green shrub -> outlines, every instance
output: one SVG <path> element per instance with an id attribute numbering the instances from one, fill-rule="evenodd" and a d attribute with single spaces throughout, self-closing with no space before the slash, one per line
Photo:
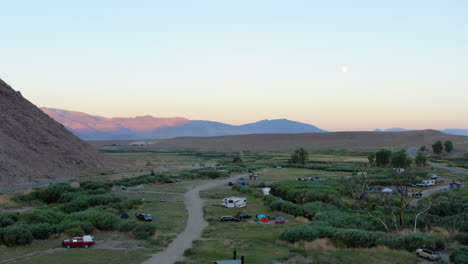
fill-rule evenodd
<path id="1" fill-rule="evenodd" d="M 33 237 L 36 239 L 48 239 L 51 234 L 55 233 L 55 228 L 50 224 L 44 223 L 40 223 L 42 224 L 34 224 L 27 226 L 31 232 Z"/>
<path id="2" fill-rule="evenodd" d="M 116 229 L 119 231 L 124 232 L 128 232 L 133 230 L 138 224 L 139 223 L 134 220 L 120 220 L 116 225 Z"/>
<path id="3" fill-rule="evenodd" d="M 101 189 L 108 190 L 111 188 L 111 184 L 107 184 L 103 182 L 93 181 L 85 181 L 80 183 L 80 187 L 85 190 L 97 190 Z"/>
<path id="4" fill-rule="evenodd" d="M 134 228 L 132 233 L 136 239 L 146 239 L 150 237 L 154 234 L 155 230 L 155 227 L 149 224 L 145 224 L 141 223 Z"/>
<path id="5" fill-rule="evenodd" d="M 102 211 L 94 209 L 90 209 L 82 212 L 73 213 L 71 217 L 78 220 L 83 221 L 85 220 L 91 222 L 93 226 L 100 230 L 104 230 L 105 231 L 110 230 L 114 230 L 116 225 L 119 221 L 119 218 L 112 214 Z"/>
<path id="6" fill-rule="evenodd" d="M 461 244 L 468 245 L 468 233 L 460 233 L 456 234 L 453 238 L 455 240 L 461 243 Z"/>
<path id="7" fill-rule="evenodd" d="M 418 248 L 427 247 L 431 247 L 439 249 L 443 249 L 445 246 L 445 241 L 440 238 L 430 237 L 426 235 L 418 234 L 412 234 L 405 236 L 380 232 L 367 231 L 356 229 L 333 228 L 326 222 L 321 222 L 317 221 L 307 225 L 291 228 L 286 230 L 280 235 L 280 239 L 290 242 L 295 242 L 303 240 L 308 241 L 312 241 L 316 239 L 323 238 L 335 239 L 343 242 L 347 247 L 356 248 L 366 248 L 373 247 L 377 245 L 382 245 L 394 249 L 405 249 L 409 251 L 413 251 Z"/>
<path id="8" fill-rule="evenodd" d="M 33 238 L 31 231 L 29 229 L 22 226 L 18 226 L 14 225 L 16 226 L 8 226 L 2 229 L 2 239 L 3 243 L 8 246 L 23 245 L 31 243 L 31 242 Z"/>
<path id="9" fill-rule="evenodd" d="M 21 214 L 21 219 L 30 224 L 39 223 L 44 223 L 55 224 L 59 223 L 64 219 L 66 215 L 62 212 L 53 209 L 49 209 L 37 208 L 39 209 L 35 209 L 28 211 L 27 211 Z"/>
<path id="10" fill-rule="evenodd" d="M 0 213 L 0 228 L 1 228 L 15 224 L 15 223 L 17 219 L 17 215 L 16 218 L 14 214 L 6 213 Z"/>
<path id="11" fill-rule="evenodd" d="M 79 227 L 74 227 L 65 231 L 66 234 L 72 237 L 80 237 L 84 235 L 85 235 L 85 234 L 84 230 Z"/>
<path id="12" fill-rule="evenodd" d="M 450 261 L 454 263 L 455 264 L 468 264 L 468 247 L 464 246 L 459 248 L 454 249 L 451 255 L 450 256 Z"/>

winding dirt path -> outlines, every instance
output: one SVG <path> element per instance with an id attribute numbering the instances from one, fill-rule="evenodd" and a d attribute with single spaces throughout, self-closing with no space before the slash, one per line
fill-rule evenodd
<path id="1" fill-rule="evenodd" d="M 193 241 L 199 238 L 202 234 L 203 229 L 207 227 L 208 225 L 203 216 L 203 201 L 199 195 L 200 191 L 206 190 L 224 185 L 245 175 L 237 175 L 223 180 L 218 180 L 197 186 L 189 191 L 184 196 L 185 203 L 188 213 L 188 217 L 185 230 L 177 236 L 175 240 L 163 251 L 157 253 L 143 263 L 146 264 L 172 264 L 183 259 L 183 254 L 185 250 L 191 248 Z"/>

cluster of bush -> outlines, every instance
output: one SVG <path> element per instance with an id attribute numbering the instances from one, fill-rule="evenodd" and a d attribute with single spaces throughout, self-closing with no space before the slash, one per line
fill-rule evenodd
<path id="1" fill-rule="evenodd" d="M 221 170 L 219 170 L 212 168 L 199 168 L 201 169 L 188 170 L 180 171 L 177 175 L 178 178 L 185 179 L 190 179 L 207 178 L 214 179 L 224 177 L 228 177 L 229 175 L 228 173 Z"/>
<path id="2" fill-rule="evenodd" d="M 458 189 L 447 192 L 441 192 L 436 195 L 431 207 L 426 217 L 430 223 L 434 226 L 439 226 L 451 229 L 457 229 L 463 232 L 468 232 L 468 188 L 461 188 L 463 189 Z"/>
<path id="3" fill-rule="evenodd" d="M 344 184 L 340 180 L 317 181 L 298 181 L 290 180 L 275 183 L 272 185 L 270 193 L 283 199 L 297 204 L 318 201 L 326 202 L 332 204 L 338 204 L 341 197 L 347 194 Z"/>
<path id="4" fill-rule="evenodd" d="M 394 234 L 356 229 L 348 229 L 332 227 L 326 221 L 317 221 L 310 224 L 292 228 L 286 230 L 280 235 L 280 239 L 290 242 L 305 241 L 311 241 L 322 238 L 327 238 L 331 239 L 339 244 L 344 245 L 349 248 L 368 248 L 381 245 L 393 249 L 405 249 L 412 252 L 418 248 L 429 247 L 436 249 L 441 249 L 445 248 L 445 240 L 441 238 L 418 233 L 406 235 L 403 236 Z"/>
<path id="5" fill-rule="evenodd" d="M 106 193 L 108 187 L 107 183 L 97 182 L 83 182 L 79 188 L 73 188 L 67 184 L 55 184 L 47 187 L 39 188 L 28 194 L 16 196 L 15 200 L 23 202 L 35 203 L 42 206 L 22 213 L 0 213 L 0 243 L 9 246 L 27 244 L 34 239 L 45 239 L 54 234 L 64 233 L 70 236 L 80 236 L 90 233 L 96 229 L 106 231 L 116 230 L 130 232 L 138 239 L 145 239 L 154 233 L 155 227 L 149 224 L 138 222 L 134 220 L 120 219 L 117 214 L 139 206 L 141 201 Z"/>
<path id="6" fill-rule="evenodd" d="M 140 239 L 145 239 L 151 236 L 155 232 L 155 227 L 149 224 L 139 222 L 132 220 L 121 219 L 114 214 L 100 209 L 92 208 L 84 211 L 67 214 L 58 210 L 48 208 L 46 209 L 36 209 L 23 213 L 4 213 L 0 214 L 0 243 L 9 246 L 28 244 L 34 239 L 48 239 L 51 235 L 56 234 L 64 233 L 72 237 L 91 233 L 95 230 L 109 231 L 116 230 L 124 232 L 132 232 L 135 238 Z"/>
<path id="7" fill-rule="evenodd" d="M 334 172 L 351 172 L 356 171 L 357 167 L 358 168 L 357 164 L 329 164 L 321 162 L 317 163 L 313 162 L 315 163 L 308 163 L 304 164 L 296 163 L 286 163 L 280 164 L 282 167 L 287 168 L 301 168 L 315 170 L 320 170 Z"/>

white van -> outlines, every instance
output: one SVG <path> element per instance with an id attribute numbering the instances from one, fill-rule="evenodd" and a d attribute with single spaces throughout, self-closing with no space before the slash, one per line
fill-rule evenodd
<path id="1" fill-rule="evenodd" d="M 242 197 L 226 197 L 228 198 L 224 198 L 222 203 L 222 207 L 229 208 L 242 208 L 247 206 L 247 199 Z"/>

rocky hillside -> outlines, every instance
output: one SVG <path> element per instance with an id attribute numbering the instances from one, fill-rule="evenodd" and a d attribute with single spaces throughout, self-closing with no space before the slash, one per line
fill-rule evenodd
<path id="1" fill-rule="evenodd" d="M 65 178 L 84 174 L 90 171 L 101 169 L 109 162 L 108 158 L 91 146 L 76 137 L 62 125 L 55 121 L 30 102 L 0 79 L 0 187 L 34 183 L 54 179 Z"/>

